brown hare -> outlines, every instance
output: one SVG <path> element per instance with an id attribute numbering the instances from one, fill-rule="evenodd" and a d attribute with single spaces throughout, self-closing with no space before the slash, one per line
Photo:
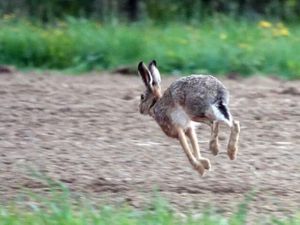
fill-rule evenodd
<path id="1" fill-rule="evenodd" d="M 214 155 L 218 154 L 219 148 L 218 139 L 219 123 L 223 122 L 229 126 L 231 131 L 227 151 L 229 158 L 233 160 L 236 158 L 238 147 L 237 147 L 240 129 L 239 122 L 233 120 L 228 107 L 229 97 L 229 93 L 222 83 L 213 76 L 205 75 L 193 75 L 181 78 L 172 83 L 162 95 L 160 85 L 161 79 L 160 74 L 157 68 L 155 59 L 147 66 L 141 61 L 138 66 L 138 71 L 145 85 L 146 89 L 141 96 L 139 108 L 141 114 L 149 115 L 153 117 L 167 136 L 179 139 L 179 141 L 192 166 L 203 176 L 205 169 L 209 170 L 211 166 L 209 160 L 201 156 L 193 121 L 208 124 L 211 128 L 211 138 L 209 144 L 209 148 Z M 191 149 L 187 140 L 190 139 Z"/>

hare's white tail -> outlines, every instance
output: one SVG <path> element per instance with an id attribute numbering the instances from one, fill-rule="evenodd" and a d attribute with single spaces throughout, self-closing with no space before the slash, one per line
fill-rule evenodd
<path id="1" fill-rule="evenodd" d="M 221 100 L 212 105 L 211 106 L 213 113 L 217 120 L 225 122 L 228 126 L 232 127 L 233 122 L 232 121 L 232 117 L 230 113 L 226 104 Z"/>

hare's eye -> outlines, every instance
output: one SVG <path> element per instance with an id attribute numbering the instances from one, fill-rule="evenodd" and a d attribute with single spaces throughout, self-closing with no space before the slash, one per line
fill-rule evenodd
<path id="1" fill-rule="evenodd" d="M 141 100 L 144 100 L 145 96 L 144 98 L 144 94 L 141 94 Z"/>

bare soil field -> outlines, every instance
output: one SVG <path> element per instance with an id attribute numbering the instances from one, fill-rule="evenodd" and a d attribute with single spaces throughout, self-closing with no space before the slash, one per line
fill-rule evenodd
<path id="1" fill-rule="evenodd" d="M 197 213 L 209 205 L 215 207 L 222 212 L 229 213 L 243 200 L 245 195 L 254 190 L 256 194 L 250 205 L 250 218 L 258 218 L 266 214 L 279 215 L 291 215 L 300 210 L 300 81 L 283 81 L 272 78 L 254 77 L 243 79 L 234 79 L 220 78 L 231 92 L 230 108 L 233 115 L 241 124 L 240 147 L 237 159 L 230 161 L 225 151 L 230 130 L 222 125 L 220 137 L 221 151 L 215 158 L 208 150 L 210 131 L 208 126 L 202 125 L 196 130 L 203 155 L 211 160 L 212 170 L 201 177 L 191 167 L 177 140 L 166 137 L 155 122 L 149 117 L 140 115 L 137 108 L 143 85 L 138 76 L 130 76 L 92 73 L 80 76 L 72 76 L 52 74 L 22 74 L 17 72 L 10 74 L 0 74 L 0 198 L 3 203 L 19 195 L 24 189 L 29 188 L 36 192 L 47 192 L 47 187 L 30 175 L 30 170 L 36 170 L 64 183 L 74 192 L 83 193 L 96 200 L 118 204 L 124 202 L 139 208 L 151 200 L 155 191 L 168 200 L 173 207 L 180 212 L 190 211 Z M 177 77 L 163 77 L 163 87 L 167 86 Z"/>

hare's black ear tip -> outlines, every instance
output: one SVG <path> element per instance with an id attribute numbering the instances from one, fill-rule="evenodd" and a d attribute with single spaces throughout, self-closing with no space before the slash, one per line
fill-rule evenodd
<path id="1" fill-rule="evenodd" d="M 156 67 L 157 63 L 155 59 L 154 58 L 151 62 L 152 65 L 153 63 Z"/>
<path id="2" fill-rule="evenodd" d="M 142 62 L 144 61 L 140 61 L 138 65 L 139 70 L 141 68 L 142 68 L 144 63 Z"/>

